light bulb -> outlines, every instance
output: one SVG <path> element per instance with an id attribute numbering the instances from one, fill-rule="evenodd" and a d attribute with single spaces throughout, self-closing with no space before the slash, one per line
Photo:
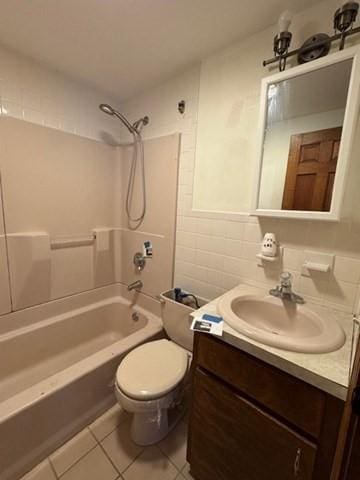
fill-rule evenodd
<path id="1" fill-rule="evenodd" d="M 288 31 L 292 21 L 293 15 L 289 10 L 285 10 L 287 11 L 282 12 L 280 16 L 278 21 L 279 33 L 286 32 Z"/>

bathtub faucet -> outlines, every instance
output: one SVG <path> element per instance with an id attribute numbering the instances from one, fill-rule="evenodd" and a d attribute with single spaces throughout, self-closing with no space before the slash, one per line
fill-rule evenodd
<path id="1" fill-rule="evenodd" d="M 132 283 L 127 286 L 128 291 L 136 290 L 140 290 L 143 286 L 143 282 L 140 280 L 138 280 Z"/>

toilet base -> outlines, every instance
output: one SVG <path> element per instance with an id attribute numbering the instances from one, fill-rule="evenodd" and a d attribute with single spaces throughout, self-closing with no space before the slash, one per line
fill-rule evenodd
<path id="1" fill-rule="evenodd" d="M 161 409 L 158 411 L 135 413 L 133 415 L 131 427 L 131 436 L 133 441 L 140 446 L 148 446 L 157 443 L 167 436 L 183 416 L 185 412 L 185 408 L 180 408 L 183 406 L 179 405 L 169 409 Z"/>
<path id="2" fill-rule="evenodd" d="M 140 446 L 146 446 L 154 444 L 166 437 L 169 432 L 173 429 L 184 414 L 186 410 L 186 399 L 184 383 L 182 383 L 162 398 L 145 401 L 133 399 L 125 395 L 115 383 L 115 394 L 118 402 L 126 412 L 132 413 L 131 436 L 133 441 Z"/>

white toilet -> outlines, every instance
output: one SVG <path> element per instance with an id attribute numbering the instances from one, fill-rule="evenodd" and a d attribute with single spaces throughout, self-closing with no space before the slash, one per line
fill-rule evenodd
<path id="1" fill-rule="evenodd" d="M 125 356 L 118 368 L 116 375 L 115 390 L 116 398 L 124 410 L 133 414 L 131 433 L 134 442 L 140 445 L 148 445 L 156 443 L 166 436 L 175 425 L 184 412 L 183 403 L 187 374 L 190 366 L 193 334 L 189 327 L 191 322 L 189 316 L 192 309 L 182 306 L 179 310 L 179 305 L 174 302 L 167 300 L 163 312 L 163 322 L 166 331 L 171 340 L 163 339 L 150 342 L 137 347 Z"/>

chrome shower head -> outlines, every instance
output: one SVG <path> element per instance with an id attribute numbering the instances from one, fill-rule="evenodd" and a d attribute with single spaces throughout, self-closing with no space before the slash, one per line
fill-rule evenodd
<path id="1" fill-rule="evenodd" d="M 108 104 L 100 104 L 99 106 L 100 110 L 109 115 L 115 116 L 120 119 L 130 132 L 130 133 L 134 134 L 138 133 L 136 129 L 130 123 L 125 116 Z"/>
<path id="2" fill-rule="evenodd" d="M 109 105 L 107 104 L 100 104 L 99 106 L 100 110 L 109 115 L 114 115 L 115 113 L 114 109 Z"/>
<path id="3" fill-rule="evenodd" d="M 100 104 L 99 107 L 101 111 L 109 115 L 115 116 L 121 120 L 122 122 L 133 135 L 140 135 L 141 130 L 143 126 L 149 124 L 149 117 L 145 116 L 132 124 L 129 122 L 125 116 L 108 104 Z"/>

